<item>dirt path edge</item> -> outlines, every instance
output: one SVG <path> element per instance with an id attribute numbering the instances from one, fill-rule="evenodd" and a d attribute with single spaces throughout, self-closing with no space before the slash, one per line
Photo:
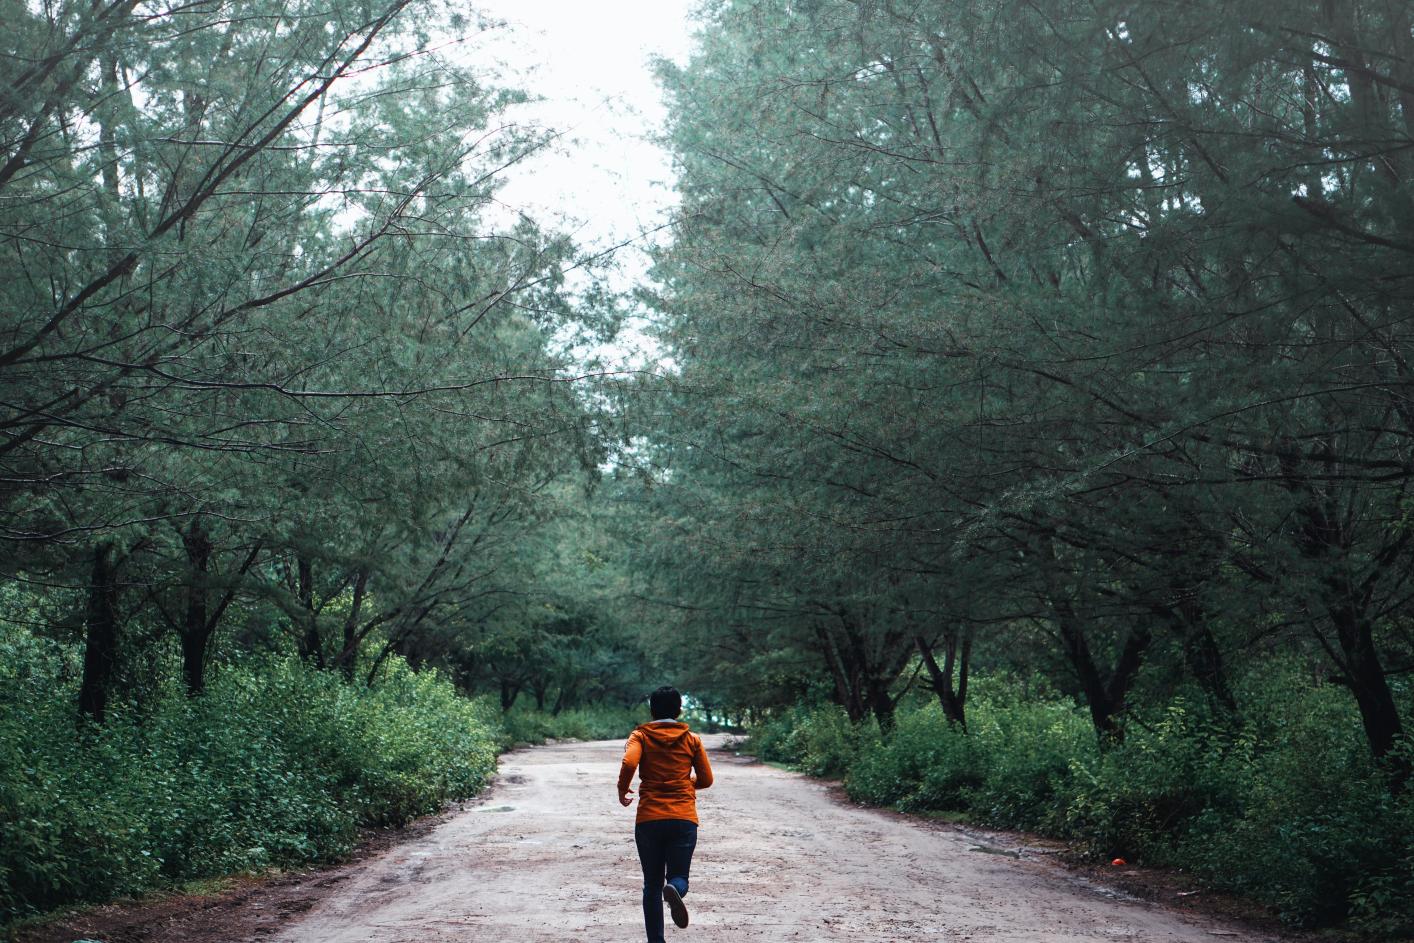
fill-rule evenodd
<path id="1" fill-rule="evenodd" d="M 82 939 L 113 943 L 194 943 L 198 941 L 258 939 L 280 933 L 292 920 L 339 891 L 343 883 L 367 860 L 422 838 L 453 817 L 497 801 L 505 782 L 499 772 L 480 794 L 399 828 L 367 830 L 349 858 L 334 864 L 255 875 L 233 875 L 218 881 L 220 889 L 207 893 L 169 891 L 83 907 L 26 922 L 3 933 L 10 943 L 71 943 Z M 1052 870 L 1057 880 L 1079 884 L 1106 895 L 1144 901 L 1251 930 L 1258 934 L 1307 943 L 1346 943 L 1360 939 L 1352 934 L 1336 932 L 1298 932 L 1282 926 L 1270 911 L 1247 900 L 1206 890 L 1189 876 L 1162 868 L 1114 867 L 1081 861 L 1063 842 L 1024 833 L 1004 831 L 863 805 L 850 801 L 839 783 L 827 783 L 829 798 L 838 805 L 867 809 L 918 829 L 942 831 L 963 836 L 980 850 L 1036 862 Z M 730 750 L 731 762 L 749 766 L 762 762 L 747 754 Z"/>
<path id="2" fill-rule="evenodd" d="M 1020 859 L 1043 862 L 1055 870 L 1059 878 L 1117 898 L 1138 900 L 1217 921 L 1296 943 L 1370 943 L 1369 938 L 1343 930 L 1300 930 L 1283 923 L 1272 909 L 1252 900 L 1208 888 L 1192 876 L 1173 869 L 1133 865 L 1115 866 L 1085 858 L 1072 843 L 1036 834 L 1000 829 L 856 802 L 847 796 L 842 780 L 825 780 L 830 798 L 840 805 L 867 809 L 921 829 L 942 831 L 962 835 L 984 850 Z M 738 754 L 746 762 L 763 762 L 747 753 Z"/>

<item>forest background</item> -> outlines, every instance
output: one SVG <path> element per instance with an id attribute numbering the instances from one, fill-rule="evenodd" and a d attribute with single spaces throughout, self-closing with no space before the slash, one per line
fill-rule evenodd
<path id="1" fill-rule="evenodd" d="M 646 689 L 673 678 L 708 717 L 747 721 L 760 753 L 844 778 L 855 799 L 1059 834 L 1083 852 L 1178 867 L 1270 906 L 1286 920 L 1390 936 L 1414 931 L 1412 506 L 1414 222 L 1414 23 L 1400 0 L 1221 2 L 721 0 L 703 5 L 692 58 L 660 63 L 680 207 L 645 279 L 622 292 L 606 256 L 497 202 L 506 171 L 551 146 L 555 134 L 507 119 L 524 95 L 479 72 L 445 40 L 490 28 L 472 13 L 425 0 L 323 6 L 262 0 L 27 4 L 6 1 L 0 122 L 0 502 L 0 906 L 6 918 L 214 874 L 338 856 L 363 824 L 395 823 L 481 788 L 507 735 L 619 736 Z M 631 369 L 604 359 L 627 322 L 652 324 L 652 345 Z"/>

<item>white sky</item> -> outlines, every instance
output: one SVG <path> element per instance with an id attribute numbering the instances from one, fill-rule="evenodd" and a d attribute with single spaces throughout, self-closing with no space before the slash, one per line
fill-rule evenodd
<path id="1" fill-rule="evenodd" d="M 689 14 L 696 0 L 478 0 L 476 9 L 510 25 L 475 46 L 501 63 L 500 85 L 522 88 L 544 99 L 517 111 L 517 117 L 566 132 L 558 147 L 511 169 L 501 200 L 545 223 L 572 232 L 584 249 L 606 248 L 666 221 L 673 208 L 671 157 L 650 139 L 662 129 L 666 113 L 649 61 L 656 54 L 684 63 L 690 50 L 692 29 Z M 643 258 L 631 250 L 620 254 L 627 281 L 643 271 Z"/>

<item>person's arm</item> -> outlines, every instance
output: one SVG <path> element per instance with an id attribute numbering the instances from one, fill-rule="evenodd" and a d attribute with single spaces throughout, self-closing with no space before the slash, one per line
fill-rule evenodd
<path id="1" fill-rule="evenodd" d="M 696 749 L 694 753 L 692 763 L 695 776 L 694 785 L 697 790 L 709 788 L 713 782 L 713 774 L 703 742 L 699 736 L 696 743 Z"/>
<path id="2" fill-rule="evenodd" d="M 641 735 L 636 729 L 630 736 L 626 745 L 617 784 L 620 804 L 626 807 L 630 805 L 633 801 L 631 797 L 633 791 L 630 787 L 633 775 L 641 760 L 642 750 Z"/>

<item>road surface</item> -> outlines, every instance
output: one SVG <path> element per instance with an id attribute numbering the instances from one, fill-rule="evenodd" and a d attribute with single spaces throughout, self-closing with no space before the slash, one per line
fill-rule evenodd
<path id="1" fill-rule="evenodd" d="M 693 921 L 687 930 L 667 929 L 674 943 L 741 943 L 745 941 L 848 941 L 852 943 L 896 943 L 900 941 L 1142 941 L 1146 943 L 1212 943 L 1217 939 L 1270 940 L 1264 935 L 1126 897 L 1085 881 L 1041 855 L 989 837 L 840 803 L 825 784 L 723 751 L 721 738 L 708 738 L 717 784 L 699 795 L 700 834 L 688 901 Z M 613 792 L 621 748 L 620 742 L 554 744 L 510 753 L 502 758 L 499 781 L 484 797 L 421 837 L 351 866 L 301 913 L 254 938 L 288 943 L 492 943 L 605 943 L 642 940 L 639 873 L 632 838 L 633 810 L 620 808 Z"/>

